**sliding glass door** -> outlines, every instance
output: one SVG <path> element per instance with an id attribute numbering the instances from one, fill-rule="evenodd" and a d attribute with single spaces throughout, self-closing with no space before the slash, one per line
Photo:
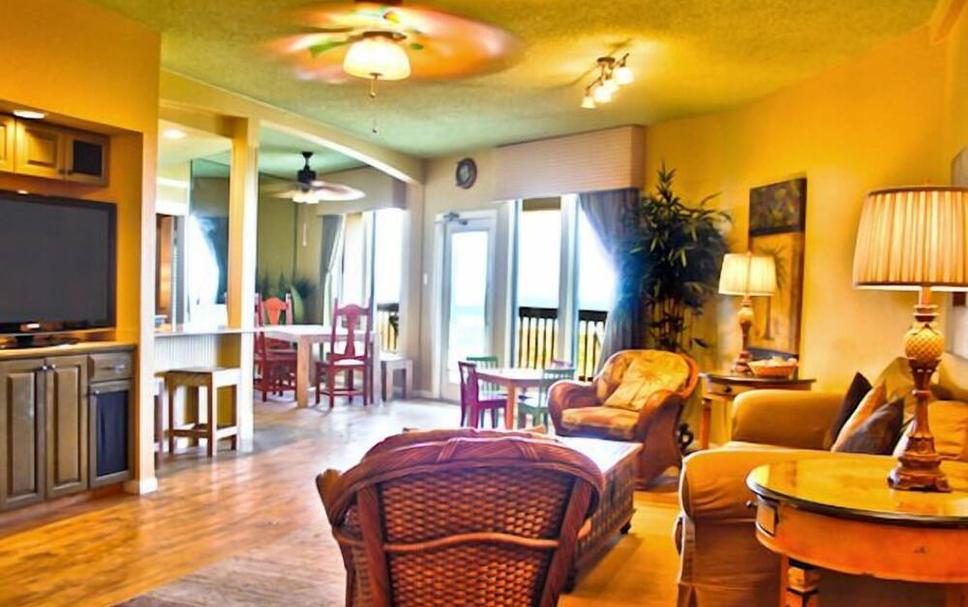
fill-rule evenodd
<path id="1" fill-rule="evenodd" d="M 511 353 L 516 367 L 545 368 L 554 360 L 568 361 L 576 367 L 576 376 L 582 379 L 591 379 L 599 362 L 605 323 L 615 291 L 615 275 L 601 242 L 581 210 L 577 195 L 519 201 L 516 215 L 514 280 L 515 286 L 513 303 L 515 326 L 511 336 Z"/>
<path id="2" fill-rule="evenodd" d="M 494 278 L 496 219 L 492 216 L 447 220 L 443 227 L 443 268 L 441 358 L 441 393 L 444 398 L 459 399 L 459 371 L 457 362 L 471 356 L 492 353 L 494 339 L 493 326 L 495 315 Z"/>

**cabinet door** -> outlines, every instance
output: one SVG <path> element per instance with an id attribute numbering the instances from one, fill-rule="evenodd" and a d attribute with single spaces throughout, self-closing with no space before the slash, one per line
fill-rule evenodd
<path id="1" fill-rule="evenodd" d="M 16 138 L 15 171 L 21 174 L 41 177 L 62 179 L 64 170 L 64 147 L 65 139 L 62 130 L 39 124 L 17 121 Z"/>
<path id="2" fill-rule="evenodd" d="M 130 381 L 116 381 L 92 384 L 90 393 L 89 418 L 90 425 L 89 448 L 90 458 L 89 471 L 91 488 L 124 481 L 130 479 L 134 455 L 133 451 L 134 417 L 132 409 L 132 385 Z"/>
<path id="3" fill-rule="evenodd" d="M 14 166 L 15 125 L 15 120 L 11 117 L 0 115 L 0 171 L 14 171 Z"/>
<path id="4" fill-rule="evenodd" d="M 66 180 L 95 185 L 105 185 L 107 181 L 107 169 L 108 137 L 91 133 L 69 132 L 65 137 L 65 143 L 64 147 L 66 156 L 65 169 Z"/>
<path id="5" fill-rule="evenodd" d="M 39 359 L 0 362 L 0 510 L 6 510 L 42 501 L 45 493 L 44 433 L 44 361 Z"/>
<path id="6" fill-rule="evenodd" d="M 46 492 L 48 499 L 86 490 L 88 485 L 88 449 L 87 356 L 65 356 L 47 359 L 46 390 Z"/>

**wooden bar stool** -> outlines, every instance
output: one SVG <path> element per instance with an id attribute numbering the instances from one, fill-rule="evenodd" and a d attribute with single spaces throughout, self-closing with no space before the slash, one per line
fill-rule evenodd
<path id="1" fill-rule="evenodd" d="M 205 367 L 170 370 L 165 375 L 168 396 L 169 422 L 169 452 L 171 457 L 175 454 L 176 438 L 185 437 L 195 440 L 205 439 L 207 443 L 207 456 L 213 458 L 217 455 L 217 440 L 231 437 L 232 449 L 238 449 L 238 392 L 242 372 L 237 368 Z M 177 392 L 181 387 L 198 389 L 199 405 L 195 420 L 180 426 L 176 424 L 174 410 Z M 218 390 L 223 387 L 232 387 L 231 409 L 232 413 L 232 423 L 227 426 L 218 427 Z M 207 395 L 205 421 L 201 421 L 202 399 L 202 388 Z"/>
<path id="2" fill-rule="evenodd" d="M 407 399 L 408 395 L 412 390 L 413 372 L 413 364 L 411 359 L 406 358 L 393 354 L 386 354 L 380 359 L 381 369 L 381 380 L 383 401 L 388 401 L 393 395 L 394 376 L 397 371 L 401 371 L 404 374 L 402 390 L 402 396 L 404 400 Z"/>

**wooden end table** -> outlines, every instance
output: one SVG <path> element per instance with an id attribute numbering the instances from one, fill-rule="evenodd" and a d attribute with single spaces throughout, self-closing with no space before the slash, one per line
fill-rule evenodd
<path id="1" fill-rule="evenodd" d="M 724 402 L 728 408 L 736 396 L 744 392 L 760 389 L 810 390 L 816 379 L 780 378 L 765 378 L 737 375 L 730 373 L 708 372 L 699 374 L 703 381 L 702 404 L 701 419 L 698 439 L 700 448 L 704 450 L 709 448 L 709 437 L 710 433 L 712 404 L 715 401 Z"/>
<path id="2" fill-rule="evenodd" d="M 571 437 L 557 437 L 560 442 L 584 454 L 594 461 L 604 475 L 606 484 L 599 506 L 590 519 L 590 531 L 578 539 L 575 559 L 565 586 L 566 591 L 571 591 L 578 575 L 599 559 L 611 546 L 616 535 L 627 533 L 630 529 L 632 516 L 634 512 L 634 494 L 637 456 L 643 444 L 591 438 Z"/>
<path id="3" fill-rule="evenodd" d="M 856 575 L 870 575 L 877 578 L 948 585 L 948 607 L 968 607 L 968 561 L 963 553 L 968 541 L 968 463 L 946 462 L 942 467 L 948 476 L 953 490 L 950 494 L 892 490 L 887 483 L 887 475 L 897 462 L 894 457 L 845 454 L 841 457 L 809 459 L 785 462 L 759 467 L 748 476 L 747 483 L 756 496 L 756 536 L 764 546 L 782 556 L 780 607 L 813 607 L 819 604 L 819 567 Z"/>

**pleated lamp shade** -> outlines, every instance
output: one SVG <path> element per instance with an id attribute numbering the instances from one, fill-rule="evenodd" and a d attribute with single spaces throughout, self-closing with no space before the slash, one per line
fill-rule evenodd
<path id="1" fill-rule="evenodd" d="M 724 256 L 719 285 L 719 293 L 729 295 L 769 296 L 776 291 L 776 275 L 774 258 L 770 256 L 761 256 L 748 253 L 728 254 Z"/>
<path id="2" fill-rule="evenodd" d="M 940 187 L 914 187 L 881 190 L 870 193 L 865 201 L 858 230 L 854 260 L 854 282 L 859 287 L 907 290 L 929 287 L 939 290 L 968 290 L 968 188 Z"/>

